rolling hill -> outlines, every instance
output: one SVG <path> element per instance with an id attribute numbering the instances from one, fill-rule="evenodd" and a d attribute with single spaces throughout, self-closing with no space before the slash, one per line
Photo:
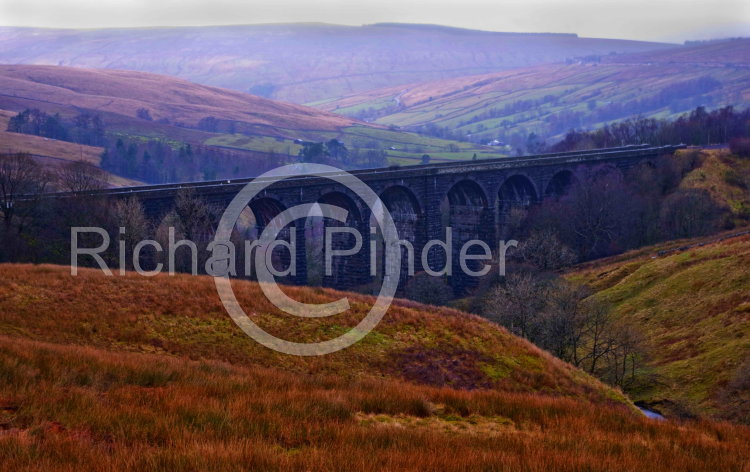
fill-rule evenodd
<path id="1" fill-rule="evenodd" d="M 440 387 L 467 389 L 486 388 L 510 392 L 543 391 L 555 396 L 585 397 L 597 402 L 614 402 L 626 407 L 629 403 L 623 395 L 478 317 L 445 308 L 427 307 L 408 301 L 397 301 L 376 329 L 365 339 L 350 348 L 325 356 L 299 358 L 267 349 L 245 335 L 225 313 L 211 278 L 183 275 L 146 278 L 133 273 L 124 277 L 111 278 L 96 270 L 87 270 L 74 277 L 66 267 L 0 265 L 0 333 L 55 343 L 72 343 L 106 349 L 166 355 L 284 369 L 301 374 L 333 374 L 348 378 L 391 378 Z M 353 308 L 347 312 L 324 319 L 299 319 L 280 312 L 265 297 L 255 282 L 232 281 L 239 299 L 262 329 L 290 341 L 305 342 L 334 338 L 356 326 L 375 301 L 370 297 L 304 287 L 285 287 L 284 291 L 294 298 L 309 303 L 322 303 L 347 295 Z M 53 303 L 56 316 L 43 316 Z M 28 305 L 31 296 L 37 303 Z"/>
<path id="2" fill-rule="evenodd" d="M 482 142 L 496 139 L 511 143 L 515 147 L 523 144 L 528 134 L 532 132 L 546 138 L 556 137 L 572 128 L 593 128 L 638 115 L 665 118 L 670 118 L 699 106 L 717 107 L 727 105 L 748 106 L 750 98 L 750 39 L 737 39 L 634 54 L 595 56 L 565 63 L 549 64 L 496 73 L 434 81 L 370 91 L 315 104 L 320 109 L 406 129 L 445 128 L 458 135 Z"/>
<path id="3" fill-rule="evenodd" d="M 391 153 L 393 163 L 416 163 L 424 153 L 434 154 L 436 159 L 470 159 L 474 153 L 495 157 L 490 148 L 427 137 L 374 125 L 307 107 L 279 102 L 240 92 L 201 85 L 167 76 L 131 71 L 101 70 L 54 66 L 4 65 L 0 69 L 0 110 L 5 110 L 5 116 L 28 109 L 39 109 L 51 115 L 58 112 L 64 120 L 73 121 L 81 112 L 101 116 L 110 140 L 122 138 L 137 142 L 159 140 L 174 148 L 187 144 L 219 154 L 210 162 L 218 168 L 217 178 L 257 175 L 273 164 L 272 155 L 295 161 L 301 146 L 299 141 L 323 141 L 338 139 L 354 150 Z M 19 147 L 32 152 L 31 145 L 23 148 L 21 137 L 6 134 L 0 147 Z M 54 156 L 64 159 L 65 150 Z M 201 179 L 200 175 L 189 178 Z"/>
<path id="4" fill-rule="evenodd" d="M 121 70 L 100 70 L 53 66 L 37 66 L 5 65 L 0 67 L 0 87 L 3 91 L 0 106 L 24 100 L 112 113 L 136 118 L 139 108 L 147 108 L 153 121 L 165 120 L 196 128 L 201 119 L 212 116 L 227 120 L 242 122 L 259 127 L 329 131 L 333 131 L 356 124 L 355 120 L 300 106 L 270 100 L 244 93 L 200 85 L 168 76 Z"/>
<path id="5" fill-rule="evenodd" d="M 617 63 L 664 63 L 703 64 L 716 64 L 729 66 L 740 64 L 750 64 L 750 48 L 746 39 L 736 38 L 737 39 L 689 42 L 683 47 L 641 52 L 624 55 L 603 57 L 601 61 Z"/>
<path id="6" fill-rule="evenodd" d="M 498 470 L 741 470 L 749 458 L 750 429 L 726 423 L 654 421 L 636 413 L 622 395 L 486 321 L 460 312 L 398 301 L 374 332 L 353 347 L 328 356 L 312 358 L 285 356 L 265 349 L 246 337 L 224 314 L 210 278 L 182 275 L 145 278 L 133 274 L 112 278 L 90 269 L 73 278 L 64 266 L 0 265 L 0 457 L 4 466 L 16 470 L 152 470 L 237 469 L 290 470 L 394 470 L 463 470 L 489 467 Z M 235 283 L 242 302 L 267 329 L 299 341 L 334 336 L 362 314 L 371 298 L 349 294 L 354 311 L 329 324 L 297 324 L 272 313 L 253 282 Z M 291 297 L 317 303 L 341 295 L 318 289 L 288 287 Z"/>
<path id="7" fill-rule="evenodd" d="M 171 75 L 199 83 L 233 89 L 297 103 L 306 103 L 389 86 L 492 72 L 591 55 L 645 51 L 664 48 L 666 44 L 576 37 L 571 34 L 527 34 L 486 32 L 430 25 L 378 24 L 357 27 L 322 24 L 269 24 L 216 27 L 71 30 L 24 28 L 0 28 L 0 63 L 61 65 L 89 68 L 123 69 Z"/>

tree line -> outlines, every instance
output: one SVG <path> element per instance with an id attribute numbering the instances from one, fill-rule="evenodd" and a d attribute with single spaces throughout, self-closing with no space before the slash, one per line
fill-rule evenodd
<path id="1" fill-rule="evenodd" d="M 588 131 L 570 130 L 561 141 L 546 148 L 550 152 L 569 151 L 647 143 L 654 145 L 676 144 L 680 143 L 700 146 L 705 145 L 737 143 L 750 138 L 750 109 L 736 111 L 732 105 L 708 112 L 705 107 L 700 107 L 671 121 L 662 119 L 644 118 L 635 118 L 608 125 L 596 130 Z"/>
<path id="2" fill-rule="evenodd" d="M 386 167 L 388 162 L 388 154 L 385 150 L 369 149 L 363 150 L 357 147 L 350 151 L 344 143 L 336 139 L 332 139 L 325 142 L 304 142 L 298 154 L 299 162 L 325 164 L 347 169 L 358 168 L 373 168 Z"/>
<path id="3" fill-rule="evenodd" d="M 66 248 L 63 242 L 69 245 L 70 227 L 76 225 L 85 226 L 92 222 L 91 218 L 103 217 L 108 212 L 91 205 L 92 200 L 85 196 L 76 199 L 58 200 L 43 198 L 44 194 L 51 192 L 87 192 L 108 187 L 108 174 L 95 166 L 82 162 L 69 162 L 57 168 L 48 168 L 40 164 L 27 153 L 0 154 L 0 213 L 2 217 L 0 228 L 0 262 L 50 262 L 65 263 Z"/>
<path id="4" fill-rule="evenodd" d="M 108 142 L 102 155 L 101 168 L 116 174 L 149 183 L 158 183 L 202 181 L 251 176 L 259 174 L 286 163 L 286 156 L 272 152 L 266 153 L 225 149 L 209 146 L 155 139 L 144 140 L 135 138 L 118 137 L 112 142 Z"/>
<path id="5" fill-rule="evenodd" d="M 58 112 L 52 115 L 37 109 L 26 109 L 10 119 L 7 127 L 7 131 L 29 134 L 60 140 L 95 146 L 102 146 L 105 142 L 105 128 L 100 116 L 85 112 L 78 114 L 69 122 L 63 119 Z"/>
<path id="6" fill-rule="evenodd" d="M 29 134 L 104 148 L 101 158 L 101 168 L 121 176 L 154 184 L 185 181 L 208 180 L 253 176 L 287 162 L 286 157 L 271 151 L 267 153 L 251 151 L 224 149 L 213 146 L 198 145 L 161 138 L 130 137 L 116 134 L 108 131 L 100 115 L 83 112 L 69 119 L 63 118 L 59 113 L 51 114 L 36 109 L 26 109 L 9 120 L 8 131 Z M 152 121 L 149 110 L 142 108 L 136 111 L 139 118 L 148 121 Z"/>

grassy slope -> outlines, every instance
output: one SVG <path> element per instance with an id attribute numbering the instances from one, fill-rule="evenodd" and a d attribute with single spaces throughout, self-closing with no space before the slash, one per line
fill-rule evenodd
<path id="1" fill-rule="evenodd" d="M 414 133 L 362 126 L 343 127 L 339 132 L 318 132 L 281 130 L 287 136 L 298 136 L 312 140 L 322 140 L 337 139 L 345 143 L 350 150 L 357 148 L 364 150 L 385 148 L 391 163 L 408 165 L 421 162 L 422 156 L 426 153 L 430 155 L 433 162 L 444 162 L 472 159 L 474 154 L 479 158 L 491 158 L 504 157 L 504 154 L 492 152 L 492 148 L 472 144 L 422 136 Z M 206 140 L 203 144 L 263 152 L 272 152 L 296 156 L 302 146 L 289 138 L 261 136 L 250 136 L 238 134 L 230 135 L 224 134 Z M 450 145 L 457 147 L 458 151 L 450 151 Z"/>
<path id="2" fill-rule="evenodd" d="M 690 80 L 710 76 L 722 82 L 722 87 L 702 96 L 695 96 L 693 101 L 685 99 L 684 110 L 670 110 L 667 106 L 644 110 L 643 115 L 666 118 L 693 108 L 698 103 L 720 106 L 725 104 L 746 105 L 750 102 L 749 40 L 739 40 L 705 46 L 685 47 L 650 53 L 606 57 L 601 64 L 553 64 L 476 76 L 462 77 L 370 91 L 319 104 L 317 108 L 342 114 L 352 114 L 369 107 L 377 109 L 398 99 L 401 108 L 378 119 L 379 123 L 403 126 L 416 126 L 433 123 L 492 139 L 505 120 L 513 127 L 534 131 L 544 131 L 546 118 L 559 112 L 582 112 L 585 118 L 599 107 L 650 97 L 666 87 Z M 555 101 L 549 101 L 524 112 L 511 112 L 499 117 L 463 124 L 491 108 L 501 109 L 523 100 L 538 100 L 544 97 L 554 97 Z M 587 109 L 590 101 L 594 106 L 593 110 Z M 484 126 L 488 131 L 481 131 L 478 126 Z M 593 126 L 604 124 L 593 122 Z"/>
<path id="3" fill-rule="evenodd" d="M 681 184 L 684 188 L 695 188 L 707 191 L 719 205 L 729 210 L 737 224 L 746 224 L 750 218 L 750 159 L 740 159 L 732 155 L 726 150 L 702 150 L 703 164 L 697 169 L 686 175 Z M 687 153 L 691 150 L 684 150 L 679 153 Z"/>
<path id="4" fill-rule="evenodd" d="M 53 342 L 76 343 L 102 348 L 165 354 L 287 369 L 303 373 L 326 373 L 352 377 L 397 377 L 422 383 L 469 388 L 488 387 L 509 391 L 543 391 L 554 395 L 585 396 L 595 400 L 624 402 L 624 397 L 502 330 L 477 317 L 447 309 L 427 307 L 407 302 L 397 303 L 373 333 L 352 348 L 324 357 L 300 358 L 278 354 L 258 344 L 243 334 L 225 314 L 210 277 L 162 276 L 155 280 L 133 275 L 109 278 L 97 271 L 87 270 L 78 277 L 71 276 L 67 268 L 52 266 L 6 266 L 0 267 L 0 332 Z M 237 281 L 235 289 L 241 302 L 253 315 L 256 322 L 267 331 L 292 341 L 305 342 L 336 337 L 357 324 L 372 304 L 372 298 L 348 294 L 353 309 L 351 313 L 331 317 L 322 322 L 313 319 L 302 321 L 278 314 L 254 283 Z M 286 289 L 294 299 L 311 303 L 338 298 L 342 294 L 316 289 L 290 287 Z"/>
<path id="5" fill-rule="evenodd" d="M 618 317 L 641 328 L 648 341 L 650 360 L 646 372 L 653 375 L 645 387 L 630 392 L 633 399 L 661 405 L 667 412 L 674 402 L 689 412 L 699 414 L 718 414 L 726 408 L 716 399 L 721 389 L 731 378 L 737 368 L 750 352 L 750 237 L 745 236 L 682 251 L 678 250 L 663 257 L 654 257 L 656 249 L 582 267 L 570 274 L 571 278 L 588 284 L 597 292 L 597 296 L 612 303 Z"/>
<path id="6" fill-rule="evenodd" d="M 480 319 L 453 311 L 403 303 L 394 306 L 374 334 L 348 350 L 324 358 L 301 359 L 272 354 L 240 333 L 222 312 L 209 278 L 182 276 L 150 279 L 134 276 L 108 278 L 90 269 L 75 278 L 63 267 L 0 265 L 0 457 L 5 468 L 54 471 L 86 466 L 87 470 L 237 470 L 242 469 L 285 470 L 389 470 L 470 469 L 492 466 L 493 470 L 742 470 L 750 455 L 744 446 L 750 439 L 750 429 L 719 423 L 660 423 L 633 414 L 609 389 Z M 403 381 L 419 370 L 464 373 L 462 382 L 479 379 L 466 368 L 480 360 L 492 366 L 484 380 L 496 379 L 492 388 L 468 391 L 429 385 L 431 376 Z M 254 283 L 237 283 L 241 300 L 261 317 L 265 310 Z M 336 294 L 295 287 L 292 295 L 303 301 L 318 301 Z M 311 336 L 272 317 L 270 323 L 292 338 Z M 368 299 L 353 295 L 357 312 Z"/>

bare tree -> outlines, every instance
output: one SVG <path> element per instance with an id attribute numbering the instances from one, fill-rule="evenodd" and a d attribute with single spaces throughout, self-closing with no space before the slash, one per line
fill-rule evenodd
<path id="1" fill-rule="evenodd" d="M 549 199 L 533 210 L 529 224 L 529 228 L 556 233 L 558 238 L 584 260 L 605 256 L 630 247 L 641 238 L 639 222 L 648 217 L 644 199 L 629 188 L 620 172 L 616 168 L 599 166 L 594 168 L 583 167 L 578 169 L 570 189 L 567 194 L 557 200 Z"/>
<path id="2" fill-rule="evenodd" d="M 576 240 L 578 253 L 584 257 L 594 257 L 608 253 L 611 243 L 617 239 L 624 227 L 623 222 L 628 214 L 627 190 L 624 185 L 622 177 L 617 171 L 609 168 L 591 169 L 583 168 L 578 170 L 578 175 L 570 193 L 570 226 Z"/>
<path id="3" fill-rule="evenodd" d="M 570 347 L 573 356 L 566 360 L 607 382 L 613 385 L 624 386 L 627 381 L 633 381 L 640 363 L 645 355 L 645 342 L 641 333 L 636 327 L 615 318 L 609 304 L 590 296 L 580 300 L 574 317 L 570 317 Z"/>
<path id="4" fill-rule="evenodd" d="M 591 294 L 587 287 L 578 285 L 562 280 L 557 280 L 550 291 L 545 308 L 543 336 L 539 341 L 540 346 L 546 349 L 559 358 L 579 366 L 583 355 L 587 317 L 581 301 Z"/>
<path id="5" fill-rule="evenodd" d="M 632 381 L 643 358 L 644 346 L 643 338 L 635 327 L 620 322 L 615 318 L 609 305 L 591 296 L 591 291 L 587 287 L 574 284 L 561 279 L 543 279 L 530 273 L 512 275 L 489 291 L 482 304 L 482 315 L 504 326 L 513 333 L 524 337 L 556 356 L 610 383 L 621 386 L 627 381 Z"/>
<path id="6" fill-rule="evenodd" d="M 700 189 L 680 189 L 667 197 L 662 205 L 660 216 L 661 231 L 665 238 L 681 238 L 705 235 L 717 230 L 720 226 L 723 210 L 716 204 L 707 191 Z"/>
<path id="7" fill-rule="evenodd" d="M 108 187 L 108 174 L 103 170 L 84 161 L 72 161 L 61 166 L 57 173 L 57 185 L 62 191 L 73 192 L 85 192 L 103 189 Z"/>
<path id="8" fill-rule="evenodd" d="M 219 214 L 219 210 L 194 193 L 193 189 L 182 189 L 177 195 L 174 209 L 163 218 L 156 230 L 156 238 L 165 249 L 169 245 L 171 231 L 175 243 L 179 245 L 179 249 L 175 252 L 173 261 L 169 260 L 166 251 L 162 256 L 162 262 L 169 267 L 174 267 L 175 271 L 196 273 L 200 272 L 208 258 L 207 246 L 213 238 Z M 232 242 L 240 248 L 244 240 L 233 234 Z M 242 260 L 240 267 L 244 267 L 244 258 Z"/>
<path id="9" fill-rule="evenodd" d="M 218 213 L 216 209 L 196 194 L 193 189 L 183 189 L 178 192 L 175 202 L 175 211 L 176 215 L 179 220 L 180 230 L 184 237 L 196 243 L 204 243 L 209 241 L 213 236 Z"/>
<path id="10" fill-rule="evenodd" d="M 21 153 L 0 156 L 0 213 L 2 217 L 2 227 L 0 227 L 0 260 L 19 260 L 22 256 L 22 235 L 39 208 L 41 196 L 45 191 L 49 182 L 49 176 L 44 170 L 30 155 Z"/>
<path id="11" fill-rule="evenodd" d="M 582 334 L 583 340 L 582 345 L 586 352 L 580 356 L 577 365 L 584 366 L 587 371 L 592 374 L 597 373 L 601 363 L 611 352 L 614 348 L 616 343 L 613 338 L 611 310 L 607 305 L 596 299 L 588 299 L 583 302 L 584 322 L 582 326 Z"/>
<path id="12" fill-rule="evenodd" d="M 49 182 L 49 177 L 43 169 L 30 155 L 22 153 L 13 154 L 0 156 L 0 212 L 2 212 L 5 230 L 8 231 L 16 218 L 22 218 L 32 211 L 38 201 L 38 197 L 45 191 Z"/>
<path id="13" fill-rule="evenodd" d="M 502 282 L 488 292 L 485 300 L 483 314 L 487 318 L 504 326 L 513 333 L 534 341 L 540 339 L 541 323 L 542 315 L 545 309 L 548 290 L 547 284 L 530 274 L 514 274 L 509 276 Z"/>
<path id="14" fill-rule="evenodd" d="M 610 353 L 607 365 L 607 371 L 598 374 L 601 378 L 612 384 L 620 386 L 624 386 L 629 382 L 633 382 L 636 377 L 636 372 L 640 362 L 644 356 L 645 342 L 643 335 L 635 326 L 620 322 L 615 322 L 612 327 L 615 344 Z"/>
<path id="15" fill-rule="evenodd" d="M 137 198 L 132 197 L 127 199 L 119 200 L 114 203 L 112 215 L 114 219 L 114 224 L 117 229 L 116 235 L 112 238 L 115 242 L 121 240 L 125 242 L 126 254 L 132 255 L 135 247 L 139 242 L 145 239 L 150 232 L 150 224 L 146 218 L 142 204 Z M 126 257 L 125 263 L 125 268 L 133 268 L 132 257 Z M 144 256 L 144 262 L 149 258 Z M 122 236 L 120 232 L 125 232 Z"/>

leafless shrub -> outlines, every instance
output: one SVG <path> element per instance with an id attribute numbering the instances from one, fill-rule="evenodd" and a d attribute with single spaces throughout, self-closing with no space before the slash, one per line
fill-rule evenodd
<path id="1" fill-rule="evenodd" d="M 147 238 L 150 233 L 150 224 L 146 218 L 142 204 L 137 198 L 129 198 L 114 202 L 112 214 L 114 225 L 117 229 L 112 239 L 114 241 L 124 241 L 127 255 L 132 255 L 135 247 L 139 242 Z M 128 269 L 133 269 L 133 257 L 127 257 L 125 261 Z M 149 257 L 144 255 L 144 263 Z"/>
<path id="2" fill-rule="evenodd" d="M 668 239 L 686 238 L 705 235 L 717 230 L 720 226 L 723 211 L 705 190 L 697 189 L 680 189 L 665 199 L 660 212 L 660 223 L 662 235 Z"/>
<path id="3" fill-rule="evenodd" d="M 482 312 L 485 317 L 504 326 L 513 333 L 527 338 L 533 341 L 538 340 L 542 329 L 541 316 L 545 309 L 549 287 L 547 283 L 528 273 L 510 275 L 487 294 Z"/>
<path id="4" fill-rule="evenodd" d="M 169 253 L 165 250 L 158 259 L 168 268 L 173 267 L 176 272 L 184 272 L 197 273 L 202 271 L 208 258 L 207 246 L 213 238 L 218 214 L 218 210 L 201 198 L 191 189 L 183 189 L 177 195 L 174 209 L 165 215 L 156 230 L 156 240 L 166 249 L 169 245 L 169 233 L 171 228 L 173 232 L 174 243 L 181 245 L 174 253 L 174 261 L 168 261 Z M 237 238 L 233 238 L 233 242 L 240 249 L 242 241 Z M 196 245 L 194 250 L 191 244 L 179 244 L 184 240 Z M 244 259 L 239 262 L 238 267 L 243 267 Z M 239 255 L 244 252 L 240 250 Z"/>
<path id="5" fill-rule="evenodd" d="M 532 231 L 529 237 L 520 242 L 516 251 L 514 251 L 514 257 L 524 263 L 530 265 L 540 271 L 555 271 L 573 264 L 577 261 L 577 256 L 574 251 L 560 241 L 555 232 L 548 229 Z"/>

